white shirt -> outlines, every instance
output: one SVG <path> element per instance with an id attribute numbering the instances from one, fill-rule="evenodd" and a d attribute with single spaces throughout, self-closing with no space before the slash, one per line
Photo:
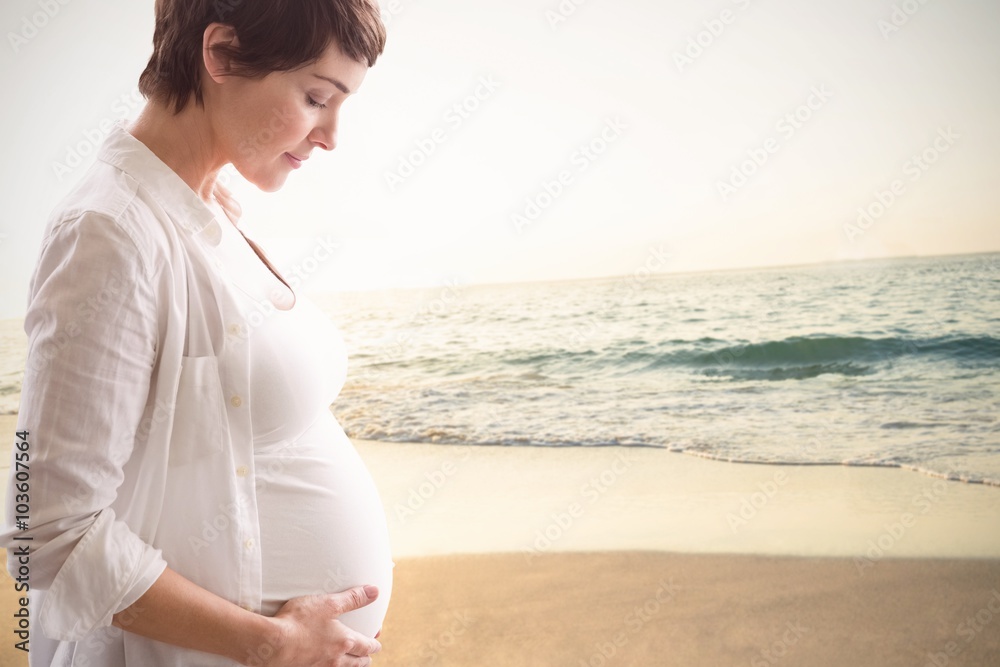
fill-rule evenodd
<path id="1" fill-rule="evenodd" d="M 10 488 L 0 545 L 8 549 L 8 569 L 17 571 L 15 548 L 30 544 L 31 665 L 122 666 L 209 666 L 234 664 L 228 659 L 166 645 L 111 627 L 112 616 L 132 605 L 159 577 L 167 563 L 192 581 L 252 611 L 261 610 L 262 565 L 250 413 L 249 325 L 263 315 L 245 312 L 213 251 L 223 231 L 213 213 L 180 178 L 119 124 L 110 134 L 80 185 L 58 206 L 48 224 L 30 290 L 25 323 L 29 344 L 17 429 L 29 432 L 30 504 L 27 531 L 15 527 L 15 493 Z"/>
<path id="2" fill-rule="evenodd" d="M 334 591 L 368 583 L 379 587 L 377 601 L 341 616 L 339 620 L 365 635 L 374 636 L 381 627 L 391 595 L 393 565 L 384 510 L 371 475 L 329 408 L 346 382 L 348 352 L 341 334 L 329 319 L 310 299 L 296 295 L 267 268 L 239 231 L 220 212 L 222 238 L 214 250 L 236 290 L 244 313 L 269 312 L 269 316 L 252 318 L 249 345 L 251 369 L 249 390 L 261 556 L 263 568 L 261 612 L 272 616 L 289 599 L 323 590 Z"/>

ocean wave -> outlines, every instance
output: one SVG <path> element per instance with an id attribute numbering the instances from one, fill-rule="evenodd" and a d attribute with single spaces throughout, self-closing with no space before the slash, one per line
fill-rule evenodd
<path id="1" fill-rule="evenodd" d="M 887 365 L 915 358 L 938 359 L 964 366 L 1000 366 L 1000 339 L 988 336 L 918 338 L 845 336 L 819 334 L 752 343 L 737 343 L 710 338 L 650 345 L 642 341 L 631 341 L 601 350 L 564 350 L 556 348 L 508 353 L 491 362 L 516 367 L 611 370 L 639 373 L 667 370 L 690 371 L 708 376 L 727 377 L 744 380 L 774 380 L 805 379 L 828 373 L 850 376 L 868 375 Z"/>
<path id="2" fill-rule="evenodd" d="M 619 341 L 602 349 L 566 349 L 556 346 L 526 350 L 511 349 L 500 354 L 480 351 L 446 357 L 431 355 L 387 363 L 391 368 L 432 372 L 467 373 L 474 377 L 488 371 L 502 376 L 508 371 L 524 378 L 575 373 L 601 373 L 606 372 L 636 374 L 667 371 L 693 373 L 711 377 L 766 381 L 806 379 L 829 373 L 850 376 L 868 375 L 895 364 L 919 359 L 944 361 L 958 366 L 1000 368 L 1000 339 L 991 336 L 893 337 L 879 338 L 817 334 L 758 342 L 735 342 L 706 337 L 695 340 L 672 340 L 654 344 L 641 339 Z M 368 364 L 373 368 L 384 364 Z"/>
<path id="3" fill-rule="evenodd" d="M 704 369 L 701 373 L 707 376 L 721 376 L 744 380 L 766 380 L 770 381 L 806 379 L 829 373 L 851 376 L 867 375 L 874 372 L 874 368 L 870 366 L 848 363 L 829 363 L 825 364 L 812 364 L 796 366 L 780 366 L 760 368 L 743 368 L 737 367 L 715 368 L 715 367 Z"/>
<path id="4" fill-rule="evenodd" d="M 895 337 L 877 338 L 816 335 L 791 337 L 781 340 L 723 346 L 712 350 L 674 354 L 662 359 L 665 364 L 689 363 L 693 365 L 714 368 L 737 367 L 792 367 L 829 366 L 838 372 L 852 374 L 865 367 L 882 362 L 889 362 L 906 357 L 939 357 L 952 360 L 995 362 L 1000 361 L 1000 339 L 989 336 L 920 338 L 905 338 Z"/>

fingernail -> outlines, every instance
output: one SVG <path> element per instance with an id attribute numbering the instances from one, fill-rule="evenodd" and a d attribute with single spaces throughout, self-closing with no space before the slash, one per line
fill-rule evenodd
<path id="1" fill-rule="evenodd" d="M 375 598 L 378 594 L 378 587 L 371 585 L 365 585 L 364 590 L 366 594 L 369 598 Z"/>

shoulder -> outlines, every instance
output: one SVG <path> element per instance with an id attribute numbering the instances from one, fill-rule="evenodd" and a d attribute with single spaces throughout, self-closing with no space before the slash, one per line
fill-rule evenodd
<path id="1" fill-rule="evenodd" d="M 157 267 L 162 265 L 168 242 L 164 228 L 148 201 L 142 196 L 137 181 L 122 171 L 99 162 L 94 164 L 81 181 L 55 208 L 50 216 L 42 242 L 42 255 L 63 252 L 93 257 L 95 253 L 114 264 L 133 264 L 147 279 L 152 277 Z"/>

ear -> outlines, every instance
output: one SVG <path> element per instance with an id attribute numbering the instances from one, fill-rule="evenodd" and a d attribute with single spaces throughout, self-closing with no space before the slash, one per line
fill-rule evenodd
<path id="1" fill-rule="evenodd" d="M 225 54 L 218 51 L 215 47 L 222 46 L 232 49 L 238 49 L 239 45 L 235 30 L 232 26 L 220 23 L 212 23 L 206 29 L 203 36 L 203 56 L 204 64 L 208 74 L 216 83 L 220 83 L 231 70 L 231 59 Z"/>

